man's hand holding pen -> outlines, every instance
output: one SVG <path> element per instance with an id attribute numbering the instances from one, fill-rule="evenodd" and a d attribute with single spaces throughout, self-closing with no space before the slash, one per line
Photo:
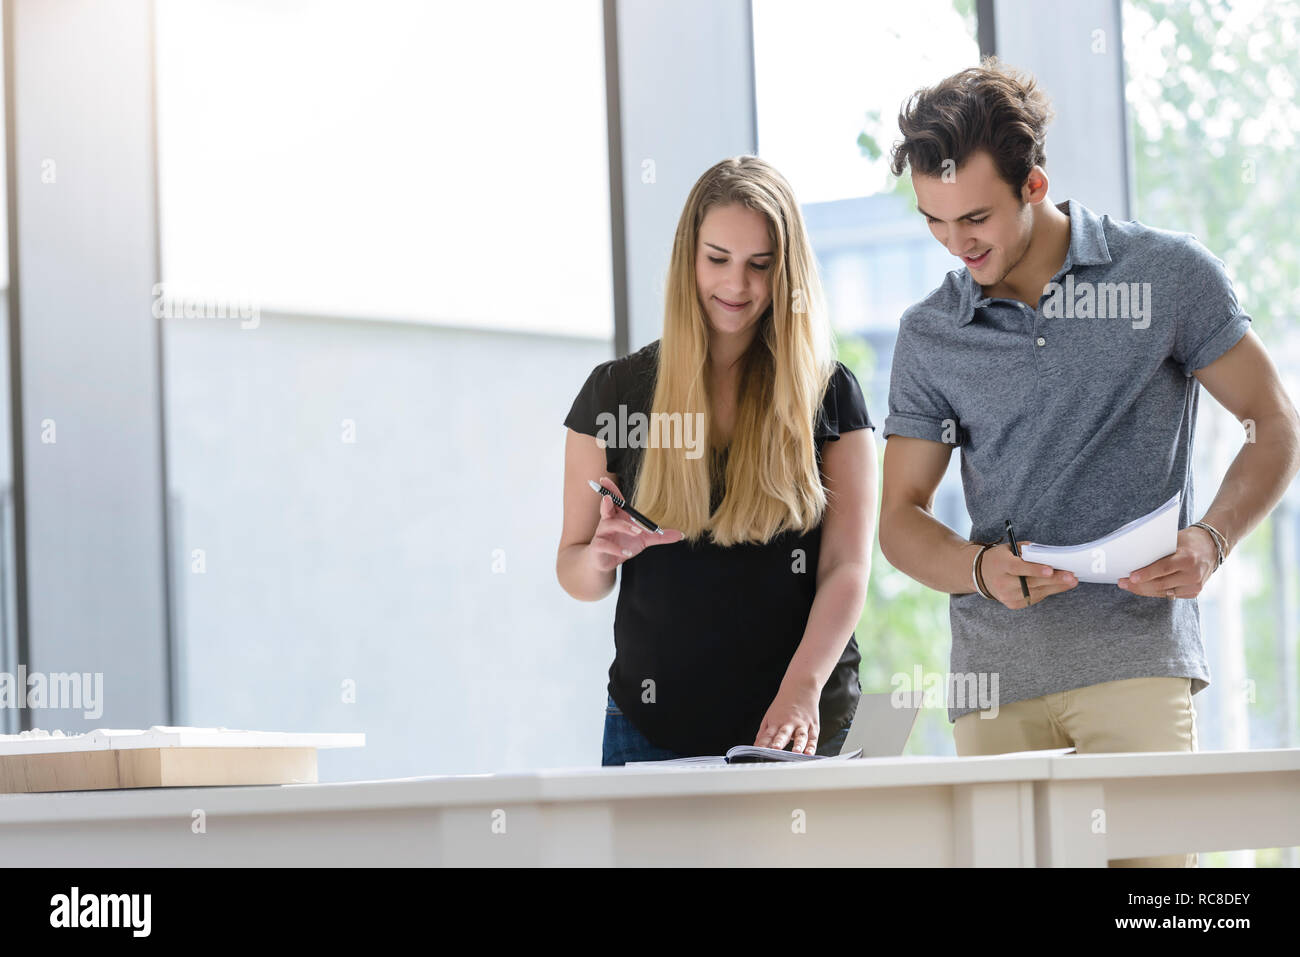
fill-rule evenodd
<path id="1" fill-rule="evenodd" d="M 980 575 L 991 597 L 1009 609 L 1020 610 L 1037 603 L 1049 595 L 1069 590 L 1077 586 L 1078 580 L 1073 573 L 1026 561 L 1016 556 L 1008 544 L 1004 543 L 986 550 L 979 561 Z M 1024 597 L 1021 585 L 1021 578 L 1028 587 L 1029 599 Z M 1021 540 L 1020 546 L 1031 543 Z"/>

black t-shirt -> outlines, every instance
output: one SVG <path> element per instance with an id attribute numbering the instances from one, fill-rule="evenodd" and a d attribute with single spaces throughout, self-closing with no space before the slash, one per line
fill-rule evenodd
<path id="1" fill-rule="evenodd" d="M 741 544 L 724 548 L 705 537 L 696 545 L 684 541 L 650 547 L 623 563 L 614 623 L 615 654 L 607 691 L 623 712 L 653 744 L 685 754 L 721 754 L 735 745 L 752 743 L 802 638 L 815 595 L 821 525 L 804 536 L 788 530 L 763 544 Z M 619 405 L 626 406 L 625 416 L 650 412 L 657 370 L 658 340 L 632 354 L 597 365 L 579 392 L 564 423 L 569 429 L 596 436 L 600 412 L 620 420 Z M 819 462 L 823 442 L 838 439 L 841 432 L 873 428 L 858 381 L 844 365 L 837 362 L 814 430 Z M 851 722 L 860 694 L 858 671 L 861 656 L 853 636 L 825 685 L 820 701 L 819 741 L 827 740 Z M 620 448 L 618 440 L 606 446 L 606 465 L 631 503 L 641 448 Z M 653 703 L 642 701 L 646 680 L 653 681 Z M 721 497 L 715 488 L 714 508 Z"/>

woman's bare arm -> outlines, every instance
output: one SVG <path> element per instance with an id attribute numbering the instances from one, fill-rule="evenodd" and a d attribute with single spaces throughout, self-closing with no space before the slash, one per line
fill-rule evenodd
<path id="1" fill-rule="evenodd" d="M 817 572 L 816 593 L 802 640 L 786 671 L 781 687 L 761 725 L 755 745 L 782 748 L 791 741 L 792 750 L 815 754 L 820 729 L 818 708 L 822 690 L 839 660 L 860 617 L 866 599 L 875 527 L 877 478 L 876 449 L 870 429 L 849 431 L 823 447 L 822 468 L 829 502 L 823 520 Z"/>
<path id="2" fill-rule="evenodd" d="M 595 437 L 567 429 L 563 499 L 563 525 L 556 565 L 557 579 L 568 594 L 582 601 L 597 601 L 607 596 L 614 586 L 617 566 L 651 545 L 669 544 L 682 540 L 681 531 L 666 529 L 662 535 L 647 532 L 634 522 L 607 497 L 593 491 L 587 482 L 595 480 L 623 497 L 614 475 L 606 471 L 605 451 L 598 445 Z"/>

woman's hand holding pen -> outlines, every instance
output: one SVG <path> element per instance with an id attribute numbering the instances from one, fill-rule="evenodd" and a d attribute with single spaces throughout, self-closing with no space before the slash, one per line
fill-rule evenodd
<path id="1" fill-rule="evenodd" d="M 1049 595 L 1069 590 L 1077 586 L 1078 580 L 1071 572 L 1025 561 L 1014 555 L 1009 545 L 1004 544 L 986 550 L 981 561 L 981 576 L 985 586 L 995 599 L 1009 609 L 1020 610 L 1037 603 Z M 1031 596 L 1027 601 L 1023 594 L 1020 582 L 1022 576 L 1025 580 Z M 1030 542 L 1019 541 L 1021 548 Z"/>
<path id="2" fill-rule="evenodd" d="M 650 546 L 675 543 L 683 538 L 683 532 L 665 528 L 662 535 L 651 533 L 639 525 L 608 497 L 602 495 L 600 503 L 600 519 L 587 548 L 598 568 L 603 571 L 610 571 Z M 622 494 L 617 485 L 605 477 L 601 477 L 600 484 L 623 498 Z"/>

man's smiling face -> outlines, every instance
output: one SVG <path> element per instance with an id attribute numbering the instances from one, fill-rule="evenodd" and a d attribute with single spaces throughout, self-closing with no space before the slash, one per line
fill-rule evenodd
<path id="1" fill-rule="evenodd" d="M 913 183 L 919 207 L 934 237 L 963 262 L 975 280 L 984 288 L 999 284 L 1023 258 L 1029 246 L 1033 222 L 1032 207 L 999 174 L 990 153 L 981 149 L 956 169 L 953 181 L 945 182 L 942 175 L 932 176 L 913 173 Z"/>

